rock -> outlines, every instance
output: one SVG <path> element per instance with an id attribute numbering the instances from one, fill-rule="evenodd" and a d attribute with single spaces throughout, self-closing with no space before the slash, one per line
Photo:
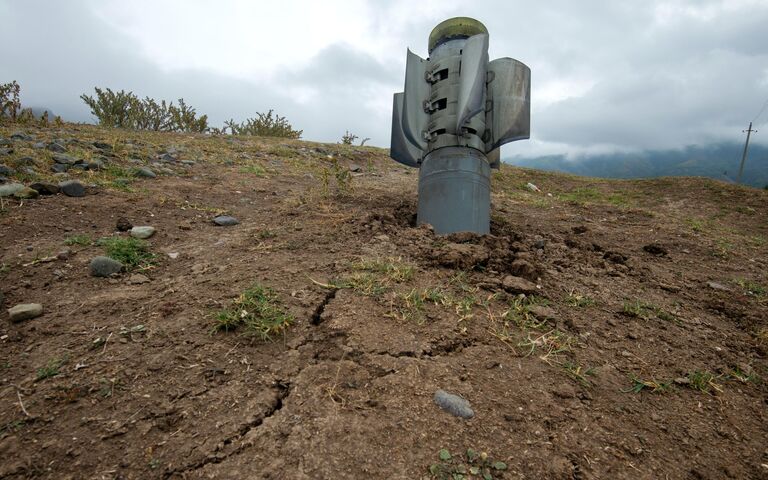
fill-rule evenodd
<path id="1" fill-rule="evenodd" d="M 37 142 L 32 145 L 33 150 L 34 149 L 44 149 L 46 146 L 47 145 L 43 142 Z"/>
<path id="2" fill-rule="evenodd" d="M 150 169 L 146 167 L 141 167 L 135 172 L 135 176 L 139 177 L 148 178 L 154 178 L 158 175 L 155 172 Z"/>
<path id="3" fill-rule="evenodd" d="M 349 167 L 349 171 L 352 172 L 358 173 L 363 171 L 363 168 L 359 165 L 355 164 L 351 164 Z"/>
<path id="4" fill-rule="evenodd" d="M 59 143 L 51 143 L 46 146 L 46 149 L 54 152 L 61 153 L 66 152 L 66 147 L 65 147 Z"/>
<path id="5" fill-rule="evenodd" d="M 17 192 L 25 188 L 23 184 L 15 183 L 8 183 L 10 184 L 0 185 L 0 197 L 8 197 L 13 195 Z"/>
<path id="6" fill-rule="evenodd" d="M 436 404 L 442 409 L 450 413 L 455 416 L 466 419 L 473 418 L 474 414 L 469 402 L 465 399 L 457 395 L 452 394 L 440 389 L 435 392 L 433 399 Z"/>
<path id="7" fill-rule="evenodd" d="M 82 161 L 70 155 L 64 154 L 53 154 L 52 157 L 55 163 L 67 165 L 73 165 Z"/>
<path id="8" fill-rule="evenodd" d="M 516 276 L 521 277 L 528 279 L 535 279 L 537 276 L 537 271 L 535 267 L 529 262 L 523 259 L 518 258 L 512 262 L 510 272 Z"/>
<path id="9" fill-rule="evenodd" d="M 182 160 L 181 162 L 182 164 L 187 166 L 191 166 L 195 165 L 196 162 L 191 160 Z"/>
<path id="10" fill-rule="evenodd" d="M 151 237 L 155 233 L 156 229 L 151 226 L 133 226 L 130 231 L 130 235 L 135 238 L 142 239 L 147 239 Z"/>
<path id="11" fill-rule="evenodd" d="M 16 172 L 11 168 L 5 165 L 1 164 L 0 165 L 0 175 L 5 176 L 9 176 L 11 175 Z"/>
<path id="12" fill-rule="evenodd" d="M 58 194 L 60 190 L 59 186 L 51 183 L 41 182 L 37 182 L 30 185 L 30 188 L 36 190 L 39 194 L 44 195 L 53 195 Z"/>
<path id="13" fill-rule="evenodd" d="M 27 187 L 23 187 L 22 189 L 14 193 L 13 196 L 18 199 L 33 199 L 38 197 L 39 193 L 35 190 L 31 188 Z"/>
<path id="14" fill-rule="evenodd" d="M 124 217 L 119 217 L 117 220 L 116 225 L 116 229 L 119 231 L 123 232 L 131 230 L 133 227 L 132 223 L 126 218 Z"/>
<path id="15" fill-rule="evenodd" d="M 179 253 L 177 252 L 170 252 L 167 254 L 169 258 L 173 259 L 177 259 L 179 255 Z"/>
<path id="16" fill-rule="evenodd" d="M 556 314 L 555 310 L 550 307 L 545 306 L 541 305 L 534 305 L 528 307 L 528 311 L 534 315 L 537 319 L 542 320 L 552 320 L 556 318 Z"/>
<path id="17" fill-rule="evenodd" d="M 104 168 L 105 164 L 103 160 L 99 159 L 95 159 L 86 164 L 86 169 L 89 170 L 101 170 Z"/>
<path id="18" fill-rule="evenodd" d="M 37 172 L 33 169 L 35 168 L 27 167 L 22 167 L 22 172 L 28 175 L 32 176 L 36 176 L 37 174 Z"/>
<path id="19" fill-rule="evenodd" d="M 0 148 L 0 156 L 9 155 L 14 152 L 14 149 L 12 148 Z"/>
<path id="20" fill-rule="evenodd" d="M 9 139 L 5 139 L 7 138 L 0 137 L 0 146 L 7 146 L 9 147 L 13 145 L 13 142 Z"/>
<path id="21" fill-rule="evenodd" d="M 18 131 L 13 133 L 10 137 L 11 139 L 15 140 L 28 141 L 32 141 L 33 137 L 20 131 Z"/>
<path id="22" fill-rule="evenodd" d="M 8 309 L 9 318 L 11 322 L 15 323 L 35 318 L 43 314 L 43 305 L 35 303 L 31 303 L 29 304 L 20 304 Z"/>
<path id="23" fill-rule="evenodd" d="M 534 238 L 534 248 L 537 249 L 544 249 L 546 245 L 546 239 L 540 235 L 536 235 Z"/>
<path id="24" fill-rule="evenodd" d="M 711 281 L 710 281 L 706 283 L 708 287 L 715 290 L 729 292 L 733 289 L 723 284 L 717 282 Z"/>
<path id="25" fill-rule="evenodd" d="M 502 282 L 503 288 L 508 292 L 515 294 L 524 294 L 529 295 L 537 293 L 539 291 L 535 283 L 532 282 L 523 278 L 509 275 L 504 278 Z"/>
<path id="26" fill-rule="evenodd" d="M 109 257 L 103 256 L 97 256 L 90 261 L 90 272 L 92 276 L 101 277 L 108 277 L 114 274 L 120 273 L 124 268 L 123 264 Z"/>
<path id="27" fill-rule="evenodd" d="M 150 279 L 144 275 L 140 274 L 134 274 L 129 277 L 127 284 L 136 285 L 147 283 L 151 282 L 150 281 Z"/>
<path id="28" fill-rule="evenodd" d="M 111 151 L 113 146 L 109 144 L 104 142 L 96 141 L 92 143 L 93 146 L 100 150 Z"/>
<path id="29" fill-rule="evenodd" d="M 231 226 L 239 224 L 239 221 L 235 218 L 231 216 L 225 215 L 221 215 L 214 218 L 213 221 L 216 225 L 221 226 Z"/>
<path id="30" fill-rule="evenodd" d="M 70 197 L 82 197 L 86 195 L 84 186 L 80 182 L 73 180 L 69 181 L 61 182 L 59 185 L 61 192 Z"/>
<path id="31" fill-rule="evenodd" d="M 55 173 L 65 173 L 69 170 L 70 166 L 66 164 L 63 164 L 55 163 L 51 166 L 51 170 Z"/>
<path id="32" fill-rule="evenodd" d="M 667 249 L 661 245 L 657 243 L 651 243 L 643 247 L 643 250 L 651 254 L 659 256 L 666 256 L 668 253 Z"/>

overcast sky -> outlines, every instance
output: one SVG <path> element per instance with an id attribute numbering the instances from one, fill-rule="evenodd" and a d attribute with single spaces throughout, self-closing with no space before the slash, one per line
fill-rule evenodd
<path id="1" fill-rule="evenodd" d="M 22 85 L 22 102 L 29 106 L 48 107 L 68 120 L 93 121 L 79 94 L 92 93 L 95 86 L 129 90 L 141 96 L 170 100 L 182 97 L 218 127 L 227 119 L 241 120 L 272 108 L 304 132 L 304 139 L 337 142 L 347 129 L 379 146 L 388 147 L 393 92 L 402 90 L 407 46 L 426 58 L 427 36 L 434 25 L 447 18 L 461 15 L 479 18 L 490 30 L 491 59 L 510 55 L 532 68 L 532 139 L 506 145 L 504 156 L 564 153 L 574 156 L 584 153 L 673 148 L 727 141 L 744 141 L 742 132 L 768 99 L 768 0 L 623 1 L 555 0 L 544 2 L 516 1 L 392 0 L 257 1 L 241 0 L 0 0 L 0 84 L 15 79 Z M 756 142 L 768 144 L 768 110 L 758 120 Z"/>

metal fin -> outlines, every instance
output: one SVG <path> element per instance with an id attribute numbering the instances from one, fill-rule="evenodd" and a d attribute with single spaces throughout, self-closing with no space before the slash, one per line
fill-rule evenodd
<path id="1" fill-rule="evenodd" d="M 476 115 L 485 110 L 486 71 L 488 66 L 488 56 L 489 36 L 485 34 L 479 34 L 468 38 L 463 48 L 462 55 L 458 101 L 456 132 L 460 133 L 462 128 Z"/>
<path id="2" fill-rule="evenodd" d="M 424 102 L 428 100 L 430 93 L 430 86 L 426 79 L 426 71 L 428 62 L 412 52 L 408 48 L 403 105 L 402 130 L 410 143 L 421 150 L 427 150 L 427 144 L 422 134 L 426 129 L 428 121 L 428 114 L 424 108 Z"/>
<path id="3" fill-rule="evenodd" d="M 419 161 L 423 153 L 411 144 L 405 137 L 402 126 L 403 111 L 404 93 L 395 93 L 393 100 L 393 108 L 390 157 L 402 164 L 413 167 L 419 167 Z"/>
<path id="4" fill-rule="evenodd" d="M 488 94 L 491 105 L 491 110 L 486 117 L 486 125 L 491 133 L 491 138 L 486 147 L 486 151 L 493 151 L 505 143 L 530 138 L 530 91 L 531 73 L 530 68 L 521 62 L 511 58 L 500 58 L 489 62 L 488 67 L 488 73 L 490 81 L 488 85 Z"/>

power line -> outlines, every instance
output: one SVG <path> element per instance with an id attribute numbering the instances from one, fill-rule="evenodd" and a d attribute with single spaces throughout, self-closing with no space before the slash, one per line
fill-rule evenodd
<path id="1" fill-rule="evenodd" d="M 741 162 L 739 170 L 737 179 L 737 183 L 741 184 L 742 175 L 744 167 L 745 162 L 747 157 L 750 137 L 752 132 L 757 132 L 757 130 L 752 129 L 752 122 L 750 122 L 748 129 L 744 131 L 747 135 L 745 145 Z M 765 103 L 768 104 L 768 102 Z"/>
<path id="2" fill-rule="evenodd" d="M 756 122 L 759 117 L 765 112 L 766 108 L 768 108 L 768 98 L 763 105 L 761 109 L 757 115 L 752 121 L 752 123 Z"/>

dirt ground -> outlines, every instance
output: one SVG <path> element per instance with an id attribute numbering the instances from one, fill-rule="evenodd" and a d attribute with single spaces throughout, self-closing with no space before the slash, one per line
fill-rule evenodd
<path id="1" fill-rule="evenodd" d="M 428 227 L 415 225 L 417 172 L 395 164 L 382 149 L 294 141 L 128 132 L 70 125 L 60 129 L 26 129 L 38 142 L 61 138 L 73 156 L 97 155 L 93 141 L 109 142 L 107 171 L 64 174 L 91 185 L 87 197 L 46 196 L 31 200 L 5 200 L 0 215 L 0 290 L 5 296 L 0 323 L 0 478 L 93 479 L 380 479 L 477 478 L 465 453 L 470 448 L 507 467 L 490 471 L 494 479 L 665 479 L 768 479 L 768 192 L 694 178 L 623 181 L 599 180 L 507 167 L 494 174 L 492 235 L 435 236 Z M 73 239 L 115 237 L 118 217 L 158 229 L 148 241 L 156 258 L 152 266 L 111 278 L 89 276 L 89 261 L 104 251 L 97 243 Z M 241 330 L 213 333 L 217 315 L 254 284 L 270 288 L 294 321 L 280 334 L 266 341 Z M 468 399 L 476 415 L 468 421 L 443 411 L 432 400 L 438 388 Z M 39 173 L 50 169 L 50 153 L 20 141 L 5 162 L 16 168 L 29 155 Z M 45 305 L 42 317 L 11 324 L 5 309 L 31 301 Z M 125 181 L 116 177 L 141 164 L 162 172 L 157 178 Z M 220 212 L 236 217 L 240 224 L 221 228 L 211 221 Z M 168 150 L 178 161 L 151 165 Z M 17 130 L 0 127 L 0 138 Z M 528 181 L 543 191 L 527 190 Z"/>

